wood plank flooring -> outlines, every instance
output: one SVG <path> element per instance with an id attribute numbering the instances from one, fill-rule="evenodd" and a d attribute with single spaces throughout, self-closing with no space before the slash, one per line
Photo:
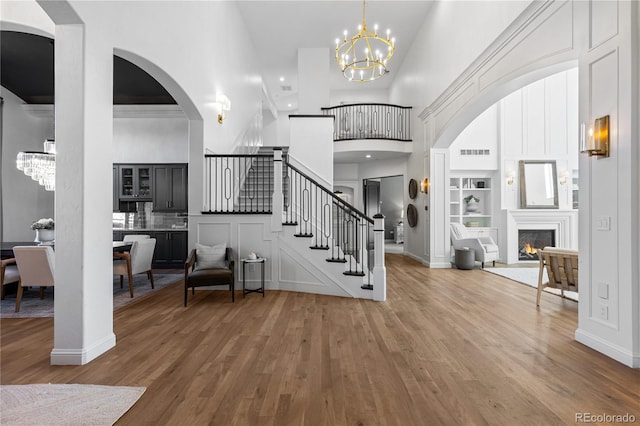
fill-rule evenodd
<path id="1" fill-rule="evenodd" d="M 544 293 L 540 309 L 535 309 L 536 290 L 484 271 L 431 270 L 403 255 L 387 255 L 388 299 L 385 303 L 300 293 L 268 291 L 265 298 L 253 293 L 243 299 L 239 292 L 233 305 L 227 291 L 201 291 L 190 297 L 188 308 L 182 307 L 182 286 L 173 285 L 125 307 L 113 314 L 118 346 L 85 366 L 50 366 L 49 356 L 53 343 L 53 319 L 1 319 L 1 384 L 62 383 L 144 386 L 148 389 L 135 406 L 118 421 L 118 425 L 423 425 L 450 424 L 530 425 L 574 424 L 575 413 L 632 414 L 640 421 L 640 371 L 630 369 L 574 341 L 573 334 L 577 326 L 577 303 Z"/>

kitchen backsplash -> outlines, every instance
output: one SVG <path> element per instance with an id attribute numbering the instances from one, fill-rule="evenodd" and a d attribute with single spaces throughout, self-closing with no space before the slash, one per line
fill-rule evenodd
<path id="1" fill-rule="evenodd" d="M 152 212 L 152 202 L 139 202 L 137 205 L 137 211 L 130 213 L 113 213 L 113 229 L 187 229 L 188 218 L 186 213 L 162 213 Z"/>

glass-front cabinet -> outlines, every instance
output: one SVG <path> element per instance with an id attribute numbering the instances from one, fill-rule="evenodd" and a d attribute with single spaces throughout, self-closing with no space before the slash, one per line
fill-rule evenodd
<path id="1" fill-rule="evenodd" d="M 119 199 L 145 200 L 151 200 L 152 196 L 152 165 L 119 165 Z"/>

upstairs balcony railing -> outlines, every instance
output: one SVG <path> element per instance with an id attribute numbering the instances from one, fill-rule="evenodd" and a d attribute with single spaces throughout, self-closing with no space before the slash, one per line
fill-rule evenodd
<path id="1" fill-rule="evenodd" d="M 331 115 L 335 117 L 334 124 L 334 141 L 340 141 L 362 139 L 379 139 L 411 142 L 411 111 L 411 107 L 376 103 L 360 103 L 321 108 L 323 115 Z"/>

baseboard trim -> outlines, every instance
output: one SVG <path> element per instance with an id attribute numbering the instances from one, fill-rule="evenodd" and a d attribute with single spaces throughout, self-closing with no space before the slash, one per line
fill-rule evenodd
<path id="1" fill-rule="evenodd" d="M 114 333 L 111 333 L 87 348 L 69 349 L 59 349 L 55 348 L 51 351 L 50 358 L 51 365 L 84 365 L 106 352 L 115 346 L 116 342 L 116 338 Z"/>
<path id="2" fill-rule="evenodd" d="M 606 341 L 599 337 L 593 334 L 578 328 L 575 333 L 575 340 L 619 362 L 632 368 L 640 368 L 640 354 L 633 354 L 632 352 Z"/>

